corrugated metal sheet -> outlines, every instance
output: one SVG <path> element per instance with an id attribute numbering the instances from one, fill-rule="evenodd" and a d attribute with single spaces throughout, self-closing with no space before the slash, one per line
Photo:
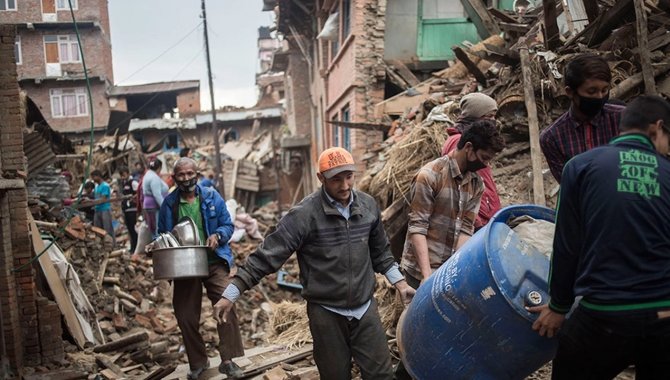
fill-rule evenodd
<path id="1" fill-rule="evenodd" d="M 238 111 L 222 112 L 217 112 L 217 121 L 235 121 L 259 119 L 277 118 L 281 116 L 283 110 L 279 107 L 271 107 L 273 108 L 255 109 L 250 109 Z M 196 115 L 196 123 L 201 124 L 212 123 L 212 117 L 211 113 L 202 113 Z"/>
<path id="2" fill-rule="evenodd" d="M 145 119 L 147 120 L 135 119 L 131 120 L 129 128 L 129 132 L 148 129 L 170 130 L 168 129 L 196 129 L 196 120 L 192 118 L 185 118 L 181 119 Z"/>
<path id="3" fill-rule="evenodd" d="M 199 80 L 189 80 L 183 81 L 160 82 L 137 85 L 121 86 L 116 86 L 111 89 L 109 93 L 110 96 L 137 95 L 138 94 L 148 94 L 160 92 L 167 92 L 191 89 L 199 89 L 200 84 Z"/>
<path id="4" fill-rule="evenodd" d="M 31 133 L 24 133 L 24 154 L 26 155 L 28 162 L 28 179 L 33 178 L 42 170 L 50 164 L 54 162 L 55 158 L 55 155 L 47 141 L 41 136 L 39 132 L 33 132 Z"/>

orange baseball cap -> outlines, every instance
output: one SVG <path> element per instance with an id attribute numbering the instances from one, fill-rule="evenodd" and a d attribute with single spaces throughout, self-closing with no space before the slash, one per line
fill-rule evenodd
<path id="1" fill-rule="evenodd" d="M 356 169 L 352 155 L 346 150 L 340 147 L 335 147 L 324 150 L 319 157 L 319 171 L 325 178 L 329 179 L 338 174 L 345 171 L 356 171 Z"/>

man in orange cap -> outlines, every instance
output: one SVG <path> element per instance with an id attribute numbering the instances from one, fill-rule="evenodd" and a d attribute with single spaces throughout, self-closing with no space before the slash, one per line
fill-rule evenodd
<path id="1" fill-rule="evenodd" d="M 375 201 L 369 194 L 353 190 L 355 166 L 353 158 L 347 150 L 338 147 L 325 150 L 319 157 L 319 170 L 317 177 L 323 186 L 295 206 L 280 221 L 275 231 L 270 234 L 239 270 L 214 307 L 216 321 L 225 320 L 234 303 L 241 293 L 257 284 L 264 276 L 276 272 L 295 251 L 301 271 L 302 296 L 307 300 L 307 311 L 313 342 L 313 355 L 322 379 L 351 379 L 351 357 L 360 367 L 362 379 L 389 379 L 393 376 L 389 350 L 373 294 L 375 286 L 375 272 L 384 274 L 389 282 L 397 288 L 404 302 L 408 304 L 415 292 L 405 281 L 390 251 L 390 245 L 382 225 L 380 211 Z"/>

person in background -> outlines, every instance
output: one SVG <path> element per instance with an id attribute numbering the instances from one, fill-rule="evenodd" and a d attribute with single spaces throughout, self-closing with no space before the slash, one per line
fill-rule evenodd
<path id="1" fill-rule="evenodd" d="M 215 190 L 216 190 L 215 185 L 213 180 L 214 176 L 212 173 L 206 173 L 206 175 L 202 173 L 199 173 L 199 181 L 200 185 L 205 187 L 209 187 Z"/>
<path id="2" fill-rule="evenodd" d="M 498 130 L 495 122 L 491 120 L 480 120 L 473 123 L 462 135 L 455 150 L 425 165 L 418 172 L 411 183 L 408 229 L 401 264 L 407 283 L 415 289 L 456 252 L 474 234 L 475 222 L 484 189 L 483 180 L 475 173 L 485 167 L 504 147 L 504 141 Z"/>
<path id="3" fill-rule="evenodd" d="M 212 304 L 216 303 L 231 280 L 231 270 L 234 266 L 233 254 L 227 242 L 233 234 L 234 227 L 224 201 L 217 191 L 197 185 L 197 163 L 188 157 L 181 157 L 174 165 L 173 176 L 178 187 L 166 197 L 161 207 L 158 230 L 162 233 L 171 231 L 181 218 L 190 217 L 195 223 L 201 240 L 209 247 L 208 258 L 209 276 L 204 278 L 174 279 L 173 303 L 175 313 L 182 335 L 190 367 L 189 379 L 196 379 L 209 365 L 205 344 L 199 332 L 203 285 Z M 227 321 L 217 326 L 219 341 L 219 351 L 222 362 L 218 370 L 229 378 L 240 378 L 244 372 L 230 359 L 245 355 L 238 320 L 233 310 Z"/>
<path id="4" fill-rule="evenodd" d="M 473 123 L 479 120 L 495 120 L 498 107 L 496 102 L 493 98 L 481 93 L 471 93 L 464 96 L 460 102 L 461 113 L 457 122 L 454 126 L 447 129 L 448 137 L 442 149 L 443 156 L 448 154 L 456 149 L 463 133 L 473 125 Z M 475 222 L 475 232 L 486 225 L 496 212 L 500 210 L 501 204 L 492 172 L 491 167 L 488 165 L 476 173 L 482 178 L 484 185 L 484 191 L 482 196 L 478 213 Z"/>
<path id="5" fill-rule="evenodd" d="M 95 187 L 95 183 L 89 180 L 84 183 L 82 192 L 81 197 L 81 203 L 86 203 L 95 200 L 95 193 L 94 195 Z M 86 218 L 91 222 L 93 222 L 95 213 L 93 206 L 88 206 L 86 207 L 81 207 L 80 211 L 84 213 Z"/>
<path id="6" fill-rule="evenodd" d="M 317 177 L 322 184 L 320 189 L 305 198 L 281 219 L 275 231 L 267 236 L 254 253 L 247 257 L 244 267 L 240 268 L 214 309 L 214 316 L 217 321 L 225 321 L 240 293 L 254 286 L 266 275 L 276 272 L 295 251 L 301 270 L 302 295 L 307 301 L 307 312 L 314 350 L 313 354 L 321 379 L 350 379 L 352 357 L 359 367 L 363 379 L 392 379 L 392 367 L 387 341 L 373 294 L 376 282 L 374 273 L 383 273 L 389 282 L 395 286 L 405 303 L 409 303 L 415 292 L 407 284 L 392 256 L 377 204 L 371 196 L 353 189 L 355 165 L 352 155 L 343 148 L 330 148 L 320 154 Z"/>
<path id="7" fill-rule="evenodd" d="M 528 309 L 541 314 L 532 326 L 542 336 L 554 337 L 558 332 L 558 349 L 553 364 L 552 379 L 611 379 L 630 365 L 635 365 L 636 379 L 667 379 L 670 371 L 670 161 L 667 156 L 670 149 L 670 103 L 658 96 L 640 96 L 631 102 L 623 113 L 620 135 L 607 145 L 596 148 L 575 157 L 567 163 L 563 171 L 549 279 L 549 304 Z M 566 321 L 566 315 L 579 295 L 582 300 Z"/>
<path id="8" fill-rule="evenodd" d="M 186 157 L 191 158 L 192 156 L 192 152 L 190 148 L 186 147 L 180 150 L 179 155 L 180 158 Z"/>
<path id="9" fill-rule="evenodd" d="M 130 197 L 127 199 L 123 200 L 121 205 L 124 215 L 124 219 L 130 238 L 130 252 L 134 254 L 137 243 L 138 237 L 135 227 L 137 220 L 137 213 L 136 198 L 134 197 L 139 187 L 138 181 L 134 180 L 129 174 L 129 170 L 125 167 L 121 167 L 119 170 L 120 178 L 119 186 L 124 197 Z"/>
<path id="10" fill-rule="evenodd" d="M 160 174 L 162 167 L 162 163 L 158 158 L 149 163 L 149 168 L 142 179 L 142 209 L 144 219 L 150 231 L 154 237 L 157 235 L 157 220 L 158 212 L 169 189 L 167 184 L 161 179 Z"/>
<path id="11" fill-rule="evenodd" d="M 112 223 L 111 204 L 109 201 L 111 198 L 111 187 L 107 182 L 103 180 L 101 171 L 97 170 L 91 171 L 91 177 L 96 185 L 94 192 L 96 202 L 97 200 L 107 200 L 107 202 L 101 203 L 94 206 L 94 226 L 105 229 L 104 230 L 109 234 L 112 239 L 112 246 L 115 247 L 116 243 L 115 234 Z"/>
<path id="12" fill-rule="evenodd" d="M 608 103 L 612 77 L 608 63 L 604 58 L 591 54 L 583 54 L 571 60 L 567 65 L 564 72 L 565 90 L 567 95 L 571 100 L 570 109 L 556 120 L 552 125 L 543 130 L 540 136 L 540 145 L 553 176 L 560 184 L 563 167 L 571 158 L 581 153 L 596 147 L 607 144 L 610 140 L 618 135 L 621 115 L 625 107 Z"/>
<path id="13" fill-rule="evenodd" d="M 139 183 L 142 178 L 144 175 L 146 170 L 143 163 L 140 161 L 136 161 L 134 165 L 134 170 L 132 174 L 133 179 Z"/>

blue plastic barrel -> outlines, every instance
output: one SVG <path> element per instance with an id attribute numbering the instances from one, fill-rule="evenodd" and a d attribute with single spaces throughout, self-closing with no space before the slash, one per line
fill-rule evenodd
<path id="1" fill-rule="evenodd" d="M 400 322 L 398 338 L 402 359 L 409 373 L 417 379 L 523 379 L 554 357 L 558 340 L 540 337 L 531 327 L 537 316 L 526 311 L 523 306 L 548 302 L 548 286 L 549 258 L 518 238 L 517 234 L 505 223 L 511 218 L 524 215 L 553 222 L 555 215 L 553 210 L 535 205 L 520 205 L 503 208 L 493 218 L 491 222 L 479 231 L 453 256 L 438 269 L 419 289 Z"/>

